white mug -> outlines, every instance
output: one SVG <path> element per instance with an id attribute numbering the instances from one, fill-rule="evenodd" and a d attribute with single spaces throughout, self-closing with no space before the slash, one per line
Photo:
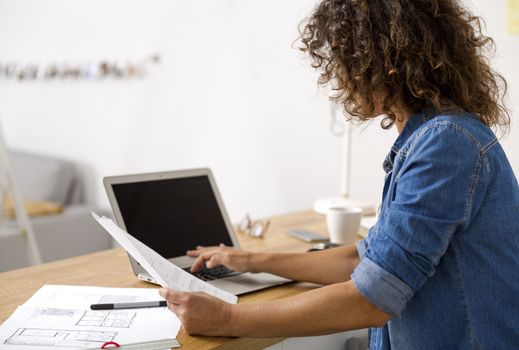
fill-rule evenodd
<path id="1" fill-rule="evenodd" d="M 354 243 L 354 242 L 359 230 L 362 213 L 362 209 L 357 207 L 332 207 L 327 210 L 326 219 L 330 240 L 331 243 L 344 244 Z"/>

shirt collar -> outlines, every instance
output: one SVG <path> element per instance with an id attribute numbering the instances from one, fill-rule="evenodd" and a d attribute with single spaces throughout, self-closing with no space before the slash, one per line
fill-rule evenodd
<path id="1" fill-rule="evenodd" d="M 436 114 L 433 109 L 428 108 L 416 113 L 411 115 L 405 124 L 404 128 L 397 138 L 392 147 L 389 153 L 383 163 L 383 168 L 386 173 L 388 173 L 392 170 L 393 166 L 393 161 L 396 155 L 405 144 L 413 133 L 428 120 Z"/>

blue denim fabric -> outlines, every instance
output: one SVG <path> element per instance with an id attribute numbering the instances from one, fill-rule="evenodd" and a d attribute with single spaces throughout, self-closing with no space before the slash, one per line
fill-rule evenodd
<path id="1" fill-rule="evenodd" d="M 365 240 L 359 242 L 357 247 L 361 259 L 352 276 L 356 288 L 372 303 L 393 317 L 384 327 L 370 329 L 370 349 L 506 349 L 519 348 L 519 190 L 517 182 L 506 156 L 492 131 L 471 114 L 429 116 L 429 110 L 411 116 L 384 163 L 386 173 L 381 210 L 378 221 Z"/>

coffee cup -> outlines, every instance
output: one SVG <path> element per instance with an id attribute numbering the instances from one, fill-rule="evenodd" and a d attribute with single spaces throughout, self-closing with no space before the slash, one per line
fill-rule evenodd
<path id="1" fill-rule="evenodd" d="M 332 207 L 327 210 L 326 219 L 330 240 L 331 243 L 346 244 L 354 243 L 359 230 L 362 213 L 362 209 L 358 207 Z"/>

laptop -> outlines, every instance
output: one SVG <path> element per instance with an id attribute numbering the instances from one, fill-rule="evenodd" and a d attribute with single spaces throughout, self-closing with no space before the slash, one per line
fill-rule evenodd
<path id="1" fill-rule="evenodd" d="M 239 244 L 219 193 L 212 172 L 207 168 L 143 174 L 105 177 L 103 181 L 117 224 L 131 235 L 145 244 L 171 262 L 189 272 L 195 258 L 185 256 L 187 250 L 195 249 L 198 245 L 205 246 L 214 246 L 222 243 L 228 246 L 239 248 Z M 228 270 L 224 265 L 213 269 L 206 269 L 194 275 L 213 285 L 235 295 L 239 295 L 290 282 L 290 280 L 267 273 L 242 273 Z M 157 284 L 138 262 L 129 256 L 130 262 L 134 273 L 139 279 Z"/>

